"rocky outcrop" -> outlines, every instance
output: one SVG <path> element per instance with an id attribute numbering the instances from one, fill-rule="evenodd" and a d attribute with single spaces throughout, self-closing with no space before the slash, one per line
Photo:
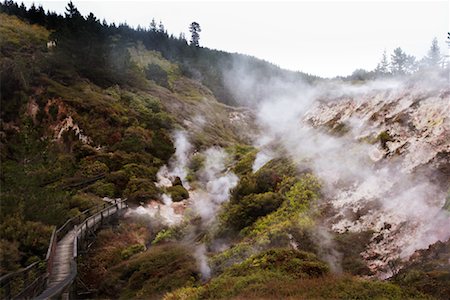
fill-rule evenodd
<path id="1" fill-rule="evenodd" d="M 414 83 L 402 83 L 395 88 L 385 89 L 372 89 L 364 92 L 341 96 L 337 98 L 323 98 L 315 103 L 305 116 L 304 122 L 333 136 L 341 136 L 349 141 L 348 152 L 357 144 L 367 144 L 367 155 L 370 159 L 365 166 L 357 166 L 369 174 L 350 183 L 333 185 L 334 191 L 328 196 L 335 212 L 330 216 L 330 226 L 336 232 L 375 230 L 371 241 L 362 255 L 368 263 L 369 267 L 381 277 L 392 276 L 392 269 L 388 266 L 397 259 L 407 260 L 417 249 L 423 249 L 438 241 L 446 241 L 450 236 L 450 216 L 442 210 L 450 183 L 450 89 L 444 85 L 439 87 Z"/>

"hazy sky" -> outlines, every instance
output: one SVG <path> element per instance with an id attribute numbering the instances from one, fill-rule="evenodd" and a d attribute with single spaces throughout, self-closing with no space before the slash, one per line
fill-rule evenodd
<path id="1" fill-rule="evenodd" d="M 374 69 L 380 59 L 384 48 L 389 53 L 399 45 L 408 53 L 420 58 L 426 54 L 434 37 L 438 38 L 442 52 L 448 53 L 445 41 L 450 26 L 449 15 L 449 1 L 346 1 L 294 1 L 280 2 L 258 1 L 119 1 L 91 1 L 73 0 L 75 4 L 83 15 L 93 12 L 98 18 L 117 23 L 125 22 L 130 25 L 147 27 L 152 18 L 163 22 L 168 32 L 177 35 L 183 31 L 189 38 L 188 25 L 195 20 L 201 25 L 200 45 L 211 48 L 252 55 L 269 61 L 287 69 L 303 71 L 321 76 L 347 75 L 357 68 Z M 62 13 L 68 1 L 37 1 L 23 1 L 28 6 L 33 2 L 43 5 L 45 9 Z"/>

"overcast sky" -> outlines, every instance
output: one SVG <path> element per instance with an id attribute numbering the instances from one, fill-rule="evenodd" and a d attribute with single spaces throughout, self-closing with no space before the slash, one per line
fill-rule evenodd
<path id="1" fill-rule="evenodd" d="M 181 31 L 189 38 L 188 25 L 195 20 L 201 25 L 200 45 L 206 47 L 252 55 L 266 60 L 287 69 L 305 72 L 326 77 L 349 74 L 357 68 L 374 69 L 380 59 L 384 48 L 389 53 L 399 45 L 408 53 L 420 58 L 426 54 L 434 37 L 438 38 L 442 52 L 448 53 L 445 41 L 450 26 L 449 15 L 449 1 L 346 1 L 310 1 L 269 2 L 265 1 L 196 1 L 91 1 L 73 0 L 75 4 L 83 15 L 93 12 L 98 18 L 117 23 L 125 22 L 132 26 L 140 25 L 147 28 L 152 18 L 162 21 L 168 31 L 178 36 Z M 45 9 L 62 13 L 68 1 L 37 1 L 23 1 L 28 6 L 33 2 L 43 5 Z"/>

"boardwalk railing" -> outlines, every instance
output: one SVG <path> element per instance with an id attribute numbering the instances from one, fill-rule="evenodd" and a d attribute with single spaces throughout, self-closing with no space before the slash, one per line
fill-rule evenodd
<path id="1" fill-rule="evenodd" d="M 0 299 L 24 299 L 37 298 L 44 299 L 57 297 L 70 288 L 77 274 L 77 268 L 76 259 L 79 250 L 85 249 L 87 245 L 88 237 L 112 217 L 117 215 L 127 207 L 126 199 L 117 201 L 113 203 L 105 203 L 84 211 L 75 217 L 68 220 L 60 227 L 53 231 L 45 260 L 36 262 L 21 270 L 0 277 Z M 62 282 L 56 286 L 46 290 L 49 277 L 52 276 L 53 264 L 57 249 L 58 242 L 66 236 L 71 230 L 75 230 L 73 256 L 70 265 L 70 275 Z"/>

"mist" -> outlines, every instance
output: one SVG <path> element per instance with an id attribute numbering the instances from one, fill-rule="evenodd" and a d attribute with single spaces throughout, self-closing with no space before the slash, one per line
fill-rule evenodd
<path id="1" fill-rule="evenodd" d="M 179 130 L 173 133 L 172 137 L 174 141 L 175 152 L 174 156 L 169 160 L 169 166 L 164 166 L 158 171 L 157 176 L 159 186 L 171 186 L 173 181 L 175 177 L 179 177 L 186 188 L 189 189 L 189 184 L 186 179 L 188 169 L 189 157 L 192 150 L 192 146 L 189 141 L 187 132 Z"/>
<path id="2" fill-rule="evenodd" d="M 230 195 L 230 191 L 237 185 L 239 179 L 234 173 L 227 169 L 227 160 L 229 164 L 228 154 L 221 148 L 217 147 L 208 148 L 204 153 L 205 157 L 205 161 L 203 166 L 199 172 L 199 180 L 200 186 L 198 190 L 194 191 L 191 195 L 193 209 L 200 215 L 205 224 L 209 224 L 214 221 L 222 203 L 228 200 Z"/>
<path id="3" fill-rule="evenodd" d="M 363 255 L 371 269 L 382 276 L 388 262 L 396 258 L 407 259 L 418 249 L 427 248 L 430 244 L 450 238 L 450 215 L 441 209 L 445 200 L 450 181 L 447 175 L 438 174 L 431 164 L 442 153 L 448 153 L 450 138 L 443 133 L 450 131 L 450 102 L 447 78 L 437 72 L 419 73 L 414 75 L 352 84 L 337 80 L 325 81 L 315 85 L 300 81 L 289 81 L 275 76 L 262 83 L 257 77 L 252 77 L 253 70 L 246 70 L 244 65 L 236 64 L 232 71 L 226 71 L 227 84 L 239 100 L 252 91 L 259 97 L 240 103 L 254 108 L 256 112 L 256 122 L 260 129 L 253 144 L 260 150 L 253 166 L 254 171 L 277 154 L 268 155 L 267 149 L 274 149 L 280 146 L 300 168 L 309 166 L 323 183 L 323 202 L 331 203 L 334 210 L 333 215 L 329 216 L 329 228 L 322 228 L 317 240 L 328 252 L 324 257 L 335 270 L 339 270 L 340 255 L 330 248 L 330 240 L 326 231 L 345 232 L 375 231 L 373 238 Z M 386 142 L 385 149 L 378 142 L 370 143 L 363 141 L 372 139 L 385 130 L 394 135 L 395 140 Z M 419 129 L 430 131 L 423 134 L 411 131 L 402 123 L 389 121 L 398 116 L 407 119 Z M 427 118 L 439 122 L 440 127 L 421 127 Z M 344 128 L 343 133 L 333 133 L 334 128 Z M 380 234 L 383 238 L 380 243 L 374 239 Z"/>

